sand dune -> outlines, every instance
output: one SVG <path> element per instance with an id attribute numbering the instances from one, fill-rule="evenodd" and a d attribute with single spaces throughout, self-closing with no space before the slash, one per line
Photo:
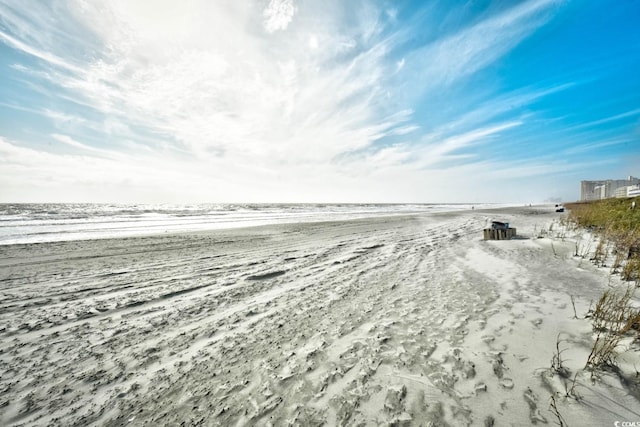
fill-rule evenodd
<path id="1" fill-rule="evenodd" d="M 613 425 L 613 421 L 640 421 L 640 403 L 623 374 L 601 373 L 596 377 L 582 371 L 591 343 L 591 324 L 574 316 L 570 295 L 581 315 L 609 284 L 607 274 L 571 257 L 572 240 L 536 239 L 537 230 L 557 223 L 558 215 L 546 208 L 526 208 L 500 211 L 477 211 L 307 224 L 283 225 L 201 233 L 122 239 L 0 246 L 0 390 L 0 425 L 18 425 L 525 425 L 558 422 L 549 404 L 551 395 L 557 396 L 557 409 L 569 425 Z M 481 241 L 481 229 L 496 216 L 515 225 L 522 238 L 503 242 Z M 566 365 L 582 399 L 562 398 L 567 382 L 549 370 L 559 334 Z"/>

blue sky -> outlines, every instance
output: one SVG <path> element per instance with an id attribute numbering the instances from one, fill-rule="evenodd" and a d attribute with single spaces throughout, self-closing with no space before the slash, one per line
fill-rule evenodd
<path id="1" fill-rule="evenodd" d="M 578 200 L 580 179 L 620 179 L 640 172 L 640 1 L 354 1 L 270 0 L 44 1 L 0 0 L 0 193 L 1 202 L 500 202 L 533 203 L 556 199 Z"/>

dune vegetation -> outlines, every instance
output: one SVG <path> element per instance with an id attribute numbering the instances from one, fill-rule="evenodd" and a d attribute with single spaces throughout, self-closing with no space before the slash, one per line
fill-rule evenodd
<path id="1" fill-rule="evenodd" d="M 640 282 L 640 197 L 629 199 L 609 199 L 587 202 L 578 202 L 565 205 L 570 210 L 569 220 L 579 227 L 587 228 L 599 237 L 599 242 L 593 257 L 595 263 L 604 263 L 610 254 L 614 256 L 611 266 L 614 272 L 620 272 L 622 280 Z"/>
<path id="2" fill-rule="evenodd" d="M 599 267 L 610 267 L 612 275 L 619 273 L 622 280 L 635 283 L 623 290 L 606 290 L 588 314 L 592 321 L 595 334 L 595 341 L 585 368 L 611 367 L 616 366 L 619 346 L 622 339 L 630 334 L 640 336 L 640 310 L 633 302 L 636 287 L 640 284 L 640 205 L 640 197 L 629 199 L 608 199 L 595 201 L 570 203 L 564 206 L 570 210 L 568 220 L 576 226 L 589 230 L 597 237 L 597 246 L 590 259 Z"/>

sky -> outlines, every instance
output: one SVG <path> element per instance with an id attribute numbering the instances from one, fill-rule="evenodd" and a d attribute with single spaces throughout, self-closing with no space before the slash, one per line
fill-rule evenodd
<path id="1" fill-rule="evenodd" d="M 640 0 L 418 1 L 344 0 L 0 0 L 0 202 L 78 202 L 185 203 L 208 202 L 531 203 L 578 200 L 581 180 L 618 179 L 640 175 Z"/>

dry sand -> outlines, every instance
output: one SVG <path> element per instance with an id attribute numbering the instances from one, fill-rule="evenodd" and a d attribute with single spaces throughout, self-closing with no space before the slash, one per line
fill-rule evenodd
<path id="1" fill-rule="evenodd" d="M 592 373 L 582 370 L 593 341 L 591 324 L 574 316 L 571 294 L 580 318 L 611 281 L 608 272 L 572 255 L 576 244 L 563 230 L 564 239 L 536 238 L 543 230 L 560 225 L 551 207 L 536 207 L 247 228 L 236 230 L 139 238 L 0 246 L 0 425 L 506 425 L 557 424 L 550 397 L 555 396 L 558 411 L 568 425 L 614 425 L 614 421 L 640 421 L 633 343 L 626 343 L 619 371 Z M 508 241 L 481 241 L 482 230 L 490 219 L 506 220 L 518 228 L 519 239 Z M 549 369 L 558 338 L 568 380 Z M 579 399 L 566 394 L 571 385 Z"/>

